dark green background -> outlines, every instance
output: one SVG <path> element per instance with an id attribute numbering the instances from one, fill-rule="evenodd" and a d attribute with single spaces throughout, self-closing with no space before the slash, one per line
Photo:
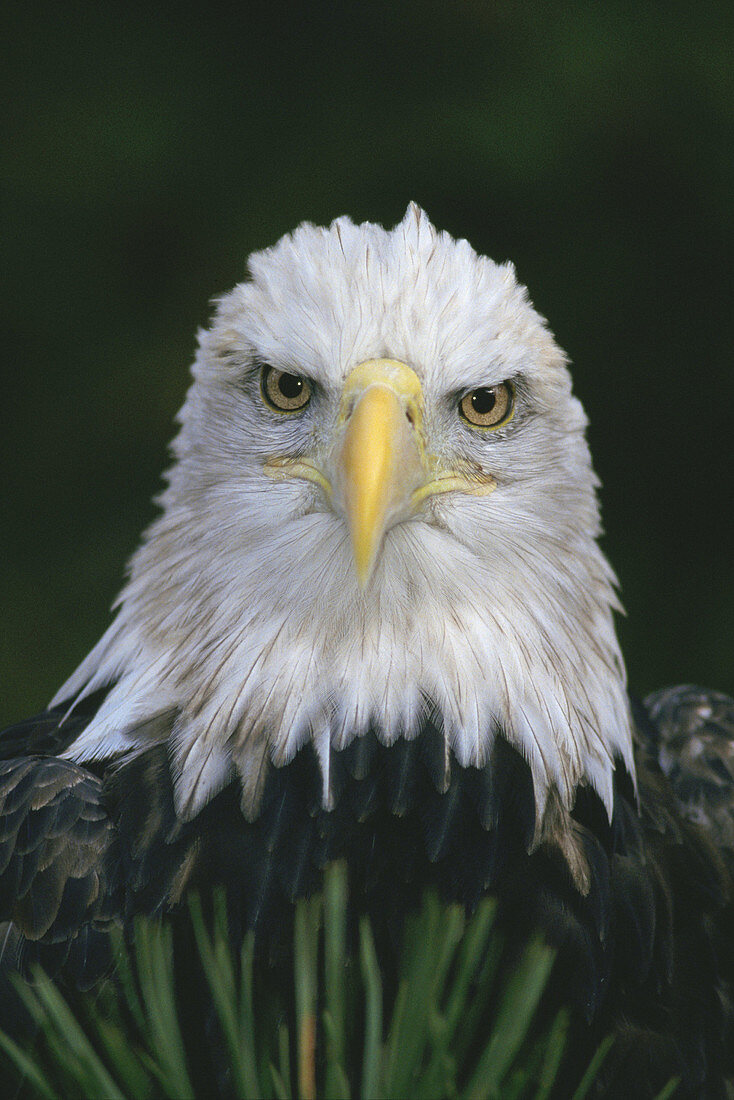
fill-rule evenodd
<path id="1" fill-rule="evenodd" d="M 141 526 L 150 520 L 175 416 L 187 385 L 195 329 L 209 317 L 208 299 L 242 277 L 246 253 L 272 242 L 303 219 L 325 222 L 342 213 L 393 224 L 411 198 L 422 204 L 435 222 L 501 261 L 510 257 L 574 363 L 575 386 L 591 417 L 591 444 L 602 480 L 607 552 L 619 573 L 629 617 L 619 625 L 633 686 L 640 691 L 689 678 L 734 691 L 732 561 L 732 186 L 734 174 L 734 6 L 731 1 L 686 3 L 369 3 L 326 6 L 108 3 L 28 4 L 5 15 L 2 33 L 9 116 L 1 153 L 7 287 L 2 298 L 5 364 L 3 448 L 1 719 L 39 709 L 101 633 Z"/>

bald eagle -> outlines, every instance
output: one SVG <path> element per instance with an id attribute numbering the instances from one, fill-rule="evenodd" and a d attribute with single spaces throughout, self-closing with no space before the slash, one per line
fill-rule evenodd
<path id="1" fill-rule="evenodd" d="M 559 949 L 559 992 L 575 1009 L 574 1045 L 587 1053 L 610 1029 L 616 1040 L 599 1087 L 608 1095 L 650 1096 L 676 1074 L 684 1096 L 723 1096 L 734 1067 L 730 983 L 734 702 L 694 688 L 673 689 L 641 704 L 629 699 L 613 618 L 618 606 L 615 577 L 598 544 L 599 512 L 582 407 L 572 393 L 566 359 L 509 264 L 500 266 L 435 228 L 413 204 L 393 231 L 340 218 L 326 229 L 307 224 L 249 260 L 249 279 L 219 300 L 211 328 L 202 332 L 160 509 L 133 557 L 111 626 L 41 715 L 6 731 L 0 740 L 0 903 L 5 971 L 36 961 L 80 987 L 92 985 L 108 965 L 107 928 L 138 913 L 174 913 L 190 890 L 225 884 L 235 927 L 256 929 L 264 954 L 272 949 L 293 899 L 316 888 L 328 860 L 347 859 L 353 903 L 386 928 L 401 919 L 429 883 L 470 908 L 486 893 L 496 894 L 507 937 L 520 939 L 539 926 Z"/>

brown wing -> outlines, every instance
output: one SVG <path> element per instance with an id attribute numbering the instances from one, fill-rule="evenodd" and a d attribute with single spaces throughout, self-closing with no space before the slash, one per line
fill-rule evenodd
<path id="1" fill-rule="evenodd" d="M 734 700 L 725 694 L 690 685 L 682 685 L 659 691 L 645 698 L 645 706 L 658 734 L 656 759 L 670 781 L 682 811 L 689 820 L 705 828 L 717 846 L 734 852 Z"/>
<path id="2" fill-rule="evenodd" d="M 114 830 L 101 800 L 101 780 L 73 763 L 55 758 L 40 759 L 26 757 L 0 763 L 0 921 L 6 922 L 2 964 L 10 966 L 38 961 L 51 972 L 58 973 L 69 963 L 83 986 L 94 981 L 107 964 L 104 932 L 114 912 L 106 867 Z"/>
<path id="3" fill-rule="evenodd" d="M 101 780 L 91 771 L 58 757 L 93 715 L 103 696 L 99 693 L 79 706 L 66 718 L 67 707 L 54 708 L 8 728 L 0 734 L 0 981 L 13 969 L 27 970 L 36 961 L 48 972 L 83 986 L 92 985 L 108 966 L 109 950 L 106 930 L 118 906 L 109 881 L 109 855 L 115 831 L 103 804 Z M 9 993 L 6 985 L 1 999 Z"/>

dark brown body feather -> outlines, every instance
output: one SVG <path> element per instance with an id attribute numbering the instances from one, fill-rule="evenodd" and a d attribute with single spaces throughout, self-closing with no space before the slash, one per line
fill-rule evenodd
<path id="1" fill-rule="evenodd" d="M 218 882 L 226 884 L 233 935 L 255 926 L 262 958 L 268 967 L 288 952 L 292 899 L 319 886 L 321 868 L 333 858 L 347 858 L 354 909 L 371 913 L 387 969 L 397 929 L 428 883 L 470 907 L 485 893 L 496 893 L 510 950 L 519 950 L 537 926 L 559 947 L 556 994 L 575 1010 L 570 1053 L 559 1095 L 563 1095 L 605 1033 L 614 1032 L 615 1043 L 597 1088 L 600 1096 L 652 1097 L 674 1075 L 682 1077 L 680 1096 L 722 1097 L 734 1069 L 730 983 L 734 978 L 730 832 L 734 786 L 721 758 L 730 762 L 732 701 L 709 693 L 695 697 L 708 725 L 704 757 L 713 763 L 708 777 L 698 750 L 691 752 L 691 689 L 675 689 L 683 694 L 655 697 L 637 710 L 639 803 L 623 770 L 618 771 L 612 823 L 590 788 L 580 790 L 572 821 L 574 846 L 587 870 L 588 891 L 570 871 L 565 854 L 550 841 L 530 853 L 535 815 L 530 775 L 522 759 L 500 738 L 487 769 L 445 768 L 443 738 L 429 726 L 416 741 L 384 748 L 374 736 L 363 738 L 335 757 L 335 808 L 323 810 L 318 763 L 308 747 L 289 766 L 271 770 L 259 819 L 245 822 L 234 782 L 187 825 L 176 822 L 166 747 L 158 745 L 123 764 L 84 768 L 56 758 L 99 704 L 95 699 L 60 727 L 61 712 L 50 712 L 5 732 L 0 742 L 0 919 L 3 923 L 5 971 L 37 961 L 72 987 L 91 986 L 109 964 L 106 930 L 113 918 L 125 922 L 135 914 L 174 912 L 190 888 L 207 895 Z M 0 1014 L 5 1027 L 16 1009 L 5 981 Z"/>

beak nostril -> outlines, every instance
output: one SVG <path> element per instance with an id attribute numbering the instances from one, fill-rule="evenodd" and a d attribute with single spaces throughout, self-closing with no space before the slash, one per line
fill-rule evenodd
<path id="1" fill-rule="evenodd" d="M 405 412 L 406 418 L 411 426 L 414 426 L 415 422 L 414 412 L 410 408 L 406 408 Z"/>

